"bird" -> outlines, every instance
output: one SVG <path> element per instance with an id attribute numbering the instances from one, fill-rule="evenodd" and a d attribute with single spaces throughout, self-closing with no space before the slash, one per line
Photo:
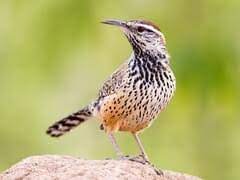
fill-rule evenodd
<path id="1" fill-rule="evenodd" d="M 120 28 L 132 47 L 132 51 L 130 57 L 121 65 L 113 73 L 102 85 L 96 98 L 82 109 L 56 122 L 47 129 L 46 133 L 53 137 L 60 137 L 74 128 L 93 117 L 95 117 L 100 120 L 100 126 L 105 132 L 109 138 L 119 158 L 125 158 L 115 138 L 114 133 L 121 131 L 128 132 L 132 134 L 140 151 L 139 157 L 141 157 L 148 163 L 149 159 L 140 140 L 139 135 L 145 129 L 151 126 L 157 115 L 163 111 L 169 103 L 175 93 L 176 87 L 176 79 L 170 65 L 170 56 L 167 49 L 164 35 L 158 26 L 148 20 L 142 20 L 140 19 L 127 21 L 114 19 L 109 19 L 101 22 L 104 24 L 111 25 Z"/>

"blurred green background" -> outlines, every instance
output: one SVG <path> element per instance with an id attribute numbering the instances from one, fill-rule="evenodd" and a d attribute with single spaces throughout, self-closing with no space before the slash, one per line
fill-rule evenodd
<path id="1" fill-rule="evenodd" d="M 207 179 L 240 179 L 240 79 L 240 0 L 203 0 L 199 1 L 187 0 L 183 1 L 173 0 L 125 0 L 119 1 L 105 0 L 101 1 L 65 0 L 0 0 L 0 122 L 0 171 L 4 170 L 21 159 L 31 155 L 46 154 L 65 154 L 92 159 L 103 159 L 107 157 L 114 157 L 114 151 L 105 134 L 99 130 L 99 124 L 94 118 L 60 139 L 53 139 L 45 135 L 46 128 L 55 121 L 77 110 L 95 98 L 101 84 L 130 54 L 131 48 L 120 30 L 98 23 L 106 18 L 133 19 L 150 19 L 160 26 L 166 37 L 169 51 L 172 57 L 171 63 L 177 79 L 177 89 L 174 99 L 167 108 L 154 123 L 152 127 L 146 130 L 141 136 L 147 152 L 153 163 L 162 168 L 185 172 L 203 177 Z M 126 154 L 132 154 L 137 153 L 137 147 L 132 137 L 126 133 L 118 133 L 117 138 L 120 145 Z"/>

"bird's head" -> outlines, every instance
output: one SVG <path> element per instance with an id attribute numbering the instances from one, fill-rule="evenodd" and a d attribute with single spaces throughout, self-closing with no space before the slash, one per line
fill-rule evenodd
<path id="1" fill-rule="evenodd" d="M 120 21 L 122 20 L 106 20 L 101 23 L 117 26 L 121 28 L 126 36 L 133 47 L 133 50 L 138 50 L 151 52 L 153 51 L 157 51 L 161 49 L 165 48 L 166 42 L 163 34 L 158 27 L 151 22 L 150 21 L 142 20 Z"/>

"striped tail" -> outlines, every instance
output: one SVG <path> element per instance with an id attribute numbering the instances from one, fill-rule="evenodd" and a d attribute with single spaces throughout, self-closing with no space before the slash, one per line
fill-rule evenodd
<path id="1" fill-rule="evenodd" d="M 92 112 L 89 107 L 86 107 L 81 110 L 68 116 L 63 119 L 59 121 L 58 121 L 51 126 L 50 126 L 46 132 L 49 135 L 53 137 L 57 137 L 61 136 L 72 129 L 76 127 L 80 124 L 84 122 L 89 119 L 92 115 Z"/>

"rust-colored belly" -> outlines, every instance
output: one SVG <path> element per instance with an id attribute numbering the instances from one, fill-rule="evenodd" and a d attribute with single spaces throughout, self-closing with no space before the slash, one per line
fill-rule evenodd
<path id="1" fill-rule="evenodd" d="M 99 112 L 99 116 L 104 128 L 106 132 L 125 131 L 133 132 L 137 132 L 149 126 L 152 121 L 167 104 L 170 100 L 173 95 L 163 91 L 159 88 L 149 87 L 143 95 L 137 90 L 132 92 L 128 91 L 120 92 L 117 93 L 104 98 L 101 103 Z"/>

